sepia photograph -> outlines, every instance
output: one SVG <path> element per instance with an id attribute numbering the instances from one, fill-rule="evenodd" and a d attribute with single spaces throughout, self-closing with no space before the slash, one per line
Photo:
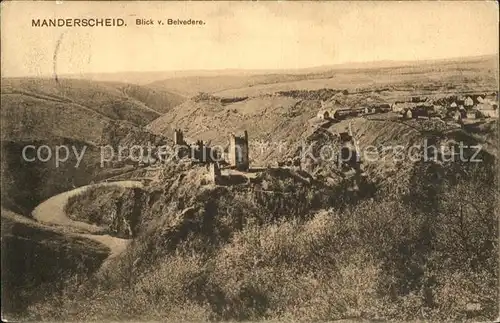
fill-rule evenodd
<path id="1" fill-rule="evenodd" d="M 492 1 L 5 1 L 1 3 L 1 321 L 20 322 L 493 322 L 500 320 L 499 177 L 499 3 Z"/>

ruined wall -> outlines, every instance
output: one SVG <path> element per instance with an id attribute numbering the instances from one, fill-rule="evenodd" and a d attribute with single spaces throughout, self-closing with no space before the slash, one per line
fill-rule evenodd
<path id="1" fill-rule="evenodd" d="M 221 175 L 221 171 L 217 163 L 211 163 L 209 166 L 209 182 L 213 184 L 218 184 Z"/>

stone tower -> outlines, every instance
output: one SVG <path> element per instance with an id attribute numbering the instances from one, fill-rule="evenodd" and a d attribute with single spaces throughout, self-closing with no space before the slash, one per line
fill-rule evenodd
<path id="1" fill-rule="evenodd" d="M 245 129 L 243 137 L 231 134 L 230 139 L 228 155 L 229 155 L 229 164 L 239 170 L 246 171 L 249 169 L 249 153 L 248 138 L 248 134 Z"/>
<path id="2" fill-rule="evenodd" d="M 205 144 L 202 140 L 197 140 L 195 146 L 195 158 L 199 161 L 204 163 L 207 162 L 208 158 L 207 157 L 207 148 Z"/>
<path id="3" fill-rule="evenodd" d="M 209 181 L 214 184 L 218 184 L 220 176 L 221 176 L 221 171 L 219 167 L 218 163 L 211 163 L 209 166 Z"/>
<path id="4" fill-rule="evenodd" d="M 184 142 L 183 133 L 181 129 L 174 129 L 174 144 L 177 145 L 184 145 Z"/>

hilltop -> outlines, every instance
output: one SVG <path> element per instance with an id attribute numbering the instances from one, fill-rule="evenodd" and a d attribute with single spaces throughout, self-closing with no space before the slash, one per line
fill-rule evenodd
<path id="1" fill-rule="evenodd" d="M 96 82 L 85 80 L 61 79 L 10 78 L 4 78 L 1 85 L 2 119 L 2 139 L 43 139 L 63 137 L 93 142 L 97 141 L 107 123 L 111 120 L 120 121 L 137 126 L 143 126 L 183 101 L 184 97 L 162 90 L 152 90 L 148 88 L 120 83 Z"/>
<path id="2" fill-rule="evenodd" d="M 353 68 L 337 69 L 305 76 L 300 80 L 292 80 L 284 82 L 271 82 L 248 86 L 235 87 L 214 93 L 219 96 L 226 97 L 253 96 L 266 93 L 274 93 L 280 91 L 305 90 L 318 90 L 323 88 L 344 89 L 353 92 L 363 89 L 386 89 L 403 95 L 411 93 L 415 95 L 426 95 L 440 91 L 446 93 L 457 91 L 465 92 L 473 90 L 477 91 L 484 90 L 496 90 L 495 84 L 498 78 L 497 71 L 498 58 L 489 56 L 476 59 L 468 59 L 453 61 L 417 62 L 410 64 L 397 65 L 385 67 Z"/>
<path id="3" fill-rule="evenodd" d="M 252 96 L 290 90 L 317 90 L 323 88 L 339 88 L 353 90 L 359 87 L 379 87 L 400 85 L 407 91 L 412 91 L 414 86 L 423 85 L 432 87 L 422 89 L 423 93 L 440 89 L 432 86 L 434 82 L 441 83 L 444 90 L 464 90 L 469 87 L 478 90 L 478 81 L 485 81 L 482 86 L 491 82 L 495 84 L 498 56 L 486 56 L 481 57 L 459 59 L 415 62 L 379 62 L 352 64 L 343 64 L 335 66 L 328 66 L 306 69 L 261 72 L 257 71 L 245 71 L 233 74 L 228 72 L 212 75 L 173 77 L 152 82 L 147 85 L 155 89 L 165 89 L 190 96 L 195 95 L 199 92 L 205 92 L 224 97 Z M 472 86 L 466 82 L 473 82 Z M 445 87 L 450 85 L 459 87 Z"/>
<path id="4" fill-rule="evenodd" d="M 163 71 L 106 73 L 98 73 L 79 75 L 66 75 L 62 77 L 85 79 L 101 82 L 124 82 L 146 86 L 150 86 L 155 89 L 162 89 L 190 96 L 195 95 L 199 92 L 207 92 L 212 93 L 227 90 L 232 90 L 262 85 L 307 80 L 327 80 L 338 75 L 374 74 L 385 71 L 394 72 L 401 70 L 410 73 L 428 71 L 454 71 L 458 72 L 472 69 L 477 72 L 491 69 L 495 72 L 498 59 L 497 55 L 486 55 L 482 56 L 420 61 L 380 61 L 356 63 L 346 63 L 326 66 L 292 69 L 233 69 L 211 70 Z M 310 82 L 312 87 L 315 82 Z"/>

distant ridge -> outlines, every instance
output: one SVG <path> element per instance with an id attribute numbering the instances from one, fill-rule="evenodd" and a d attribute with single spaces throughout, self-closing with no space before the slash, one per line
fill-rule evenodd
<path id="1" fill-rule="evenodd" d="M 230 68 L 224 69 L 202 70 L 164 71 L 133 71 L 127 72 L 105 73 L 71 74 L 63 74 L 58 77 L 62 78 L 83 79 L 98 81 L 120 82 L 138 84 L 142 85 L 168 79 L 195 77 L 230 76 L 248 76 L 272 74 L 288 74 L 297 75 L 315 73 L 322 73 L 333 70 L 359 69 L 390 68 L 408 66 L 413 66 L 448 63 L 468 62 L 494 60 L 498 63 L 498 54 L 463 57 L 421 60 L 415 61 L 397 61 L 387 60 L 364 62 L 351 62 L 336 64 L 293 69 L 244 69 Z"/>

